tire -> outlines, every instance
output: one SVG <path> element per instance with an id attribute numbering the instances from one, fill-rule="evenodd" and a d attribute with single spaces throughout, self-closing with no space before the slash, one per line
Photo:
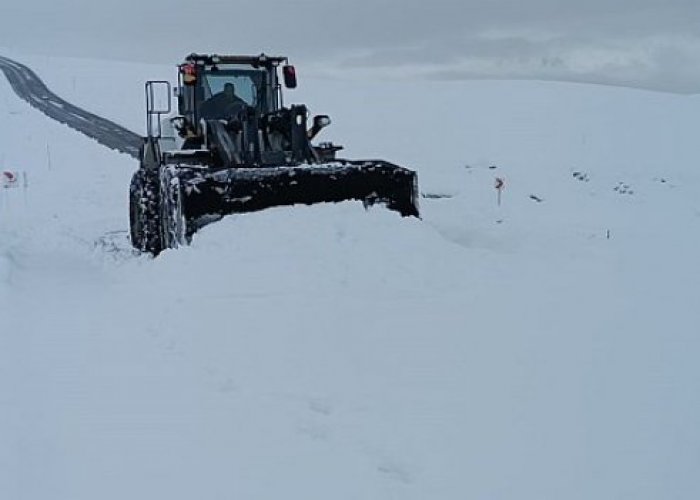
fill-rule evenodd
<path id="1" fill-rule="evenodd" d="M 183 195 L 181 186 L 176 167 L 170 166 L 165 166 L 161 168 L 159 177 L 160 187 L 160 214 L 163 248 L 176 248 L 188 245 L 187 223 L 183 208 Z"/>
<path id="2" fill-rule="evenodd" d="M 159 254 L 164 248 L 161 227 L 160 194 L 160 183 L 157 171 L 147 170 L 141 167 L 132 177 L 130 188 L 130 232 L 132 245 L 141 252 L 148 252 L 155 256 Z"/>

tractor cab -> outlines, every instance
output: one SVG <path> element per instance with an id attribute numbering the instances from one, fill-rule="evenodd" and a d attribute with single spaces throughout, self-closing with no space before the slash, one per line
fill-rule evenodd
<path id="1" fill-rule="evenodd" d="M 177 93 L 179 114 L 187 120 L 193 127 L 197 127 L 201 119 L 229 119 L 244 110 L 253 111 L 259 116 L 275 112 L 282 106 L 282 92 L 277 73 L 278 66 L 284 63 L 285 84 L 293 88 L 297 83 L 289 78 L 294 76 L 293 67 L 287 65 L 287 58 L 271 57 L 262 54 L 258 56 L 224 56 L 191 54 L 179 68 L 178 89 Z"/>
<path id="2" fill-rule="evenodd" d="M 146 86 L 147 114 L 147 133 L 157 141 L 160 150 L 176 156 L 199 154 L 215 156 L 217 164 L 229 166 L 272 166 L 332 159 L 342 147 L 327 143 L 312 147 L 310 142 L 319 132 L 330 124 L 330 118 L 324 115 L 313 117 L 312 123 L 308 123 L 308 109 L 302 105 L 284 107 L 281 81 L 286 88 L 297 88 L 296 73 L 286 57 L 274 57 L 263 54 L 256 56 L 230 56 L 191 54 L 178 67 L 178 81 L 175 93 L 177 100 L 177 114 L 171 117 L 170 84 L 164 81 L 148 82 Z M 168 97 L 166 105 L 159 106 L 156 89 L 165 90 Z"/>

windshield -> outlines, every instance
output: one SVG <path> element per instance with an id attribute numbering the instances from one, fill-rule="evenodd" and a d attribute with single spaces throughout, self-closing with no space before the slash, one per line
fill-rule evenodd
<path id="1" fill-rule="evenodd" d="M 250 106 L 257 107 L 264 98 L 265 79 L 266 73 L 263 69 L 260 70 L 252 69 L 248 66 L 243 66 L 228 65 L 220 67 L 218 70 L 211 70 L 204 73 L 203 86 L 205 100 L 209 99 L 223 92 L 226 84 L 233 84 L 236 96 L 244 101 Z"/>

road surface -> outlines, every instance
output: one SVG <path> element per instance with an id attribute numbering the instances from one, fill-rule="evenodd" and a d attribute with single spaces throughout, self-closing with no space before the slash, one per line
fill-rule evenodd
<path id="1" fill-rule="evenodd" d="M 19 97 L 49 117 L 68 126 L 107 147 L 138 159 L 140 147 L 143 141 L 141 136 L 115 123 L 84 110 L 65 101 L 50 91 L 37 75 L 26 66 L 0 55 L 0 71 L 4 72 L 13 89 Z"/>

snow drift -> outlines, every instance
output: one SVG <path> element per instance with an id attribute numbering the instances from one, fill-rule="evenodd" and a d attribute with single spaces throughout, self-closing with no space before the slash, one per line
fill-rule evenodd
<path id="1" fill-rule="evenodd" d="M 334 117 L 328 138 L 348 145 L 348 157 L 382 157 L 419 170 L 423 220 L 403 220 L 381 209 L 364 210 L 359 203 L 275 209 L 223 220 L 195 235 L 192 247 L 165 252 L 157 260 L 134 254 L 127 241 L 127 190 L 134 162 L 46 118 L 15 97 L 6 81 L 0 81 L 1 167 L 27 173 L 27 187 L 0 191 L 0 497 L 28 499 L 219 498 L 417 499 L 512 498 L 696 498 L 700 490 L 697 478 L 700 406 L 697 395 L 699 244 L 698 98 L 592 86 L 530 82 L 367 84 L 304 80 L 296 99 Z M 63 98 L 138 131 L 142 121 L 141 77 L 163 77 L 167 69 L 92 61 L 24 59 Z M 506 180 L 501 207 L 496 204 L 495 176 Z"/>

